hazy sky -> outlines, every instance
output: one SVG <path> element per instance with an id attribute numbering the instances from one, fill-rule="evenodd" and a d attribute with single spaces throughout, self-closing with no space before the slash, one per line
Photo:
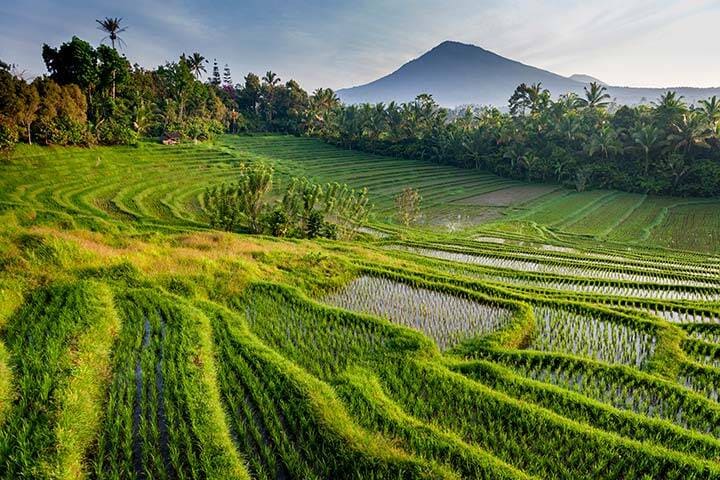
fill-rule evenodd
<path id="1" fill-rule="evenodd" d="M 153 67 L 184 52 L 198 51 L 207 57 L 230 65 L 236 82 L 249 71 L 262 73 L 271 68 L 285 80 L 292 76 L 308 89 L 324 86 L 337 88 L 364 83 L 390 72 L 444 40 L 456 40 L 474 44 L 520 61 L 562 74 L 587 73 L 615 85 L 644 86 L 720 86 L 720 0 L 604 0 L 599 2 L 575 0 L 458 0 L 451 2 L 424 0 L 321 0 L 317 1 L 239 0 L 201 1 L 177 0 L 94 0 L 0 0 L 0 58 L 34 75 L 46 72 L 40 55 L 42 43 L 57 45 L 75 34 L 97 45 L 103 36 L 93 20 L 104 16 L 123 17 L 128 29 L 123 35 L 129 60 Z"/>

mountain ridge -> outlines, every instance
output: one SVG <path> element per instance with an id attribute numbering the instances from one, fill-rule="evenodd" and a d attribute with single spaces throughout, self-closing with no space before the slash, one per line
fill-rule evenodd
<path id="1" fill-rule="evenodd" d="M 563 93 L 574 93 L 581 95 L 589 82 L 597 79 L 588 75 L 578 74 L 568 77 L 505 57 L 475 45 L 450 40 L 446 40 L 420 56 L 407 62 L 389 74 L 368 83 L 338 90 L 337 94 L 343 102 L 350 104 L 388 102 L 405 102 L 413 100 L 420 93 L 430 93 L 442 106 L 454 106 L 467 104 L 490 105 L 504 108 L 511 94 L 520 83 L 530 84 L 540 82 L 556 97 Z M 620 104 L 648 103 L 667 91 L 674 90 L 685 97 L 690 103 L 715 95 L 720 95 L 720 88 L 673 87 L 654 88 L 607 86 L 612 99 Z"/>

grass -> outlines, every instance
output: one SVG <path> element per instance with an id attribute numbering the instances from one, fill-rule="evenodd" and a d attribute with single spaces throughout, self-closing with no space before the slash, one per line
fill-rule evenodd
<path id="1" fill-rule="evenodd" d="M 601 478 L 720 479 L 720 259 L 715 235 L 718 219 L 716 201 L 655 197 L 606 191 L 574 193 L 555 186 L 541 189 L 480 172 L 337 149 L 312 139 L 273 135 L 222 137 L 211 144 L 80 149 L 21 146 L 0 170 L 0 478 L 202 479 Z M 208 230 L 200 196 L 206 186 L 230 180 L 243 162 L 272 162 L 284 183 L 292 174 L 368 187 L 377 212 L 358 239 L 346 242 L 279 239 Z M 392 218 L 393 196 L 405 186 L 417 187 L 425 198 L 422 223 L 411 228 L 399 227 Z"/>

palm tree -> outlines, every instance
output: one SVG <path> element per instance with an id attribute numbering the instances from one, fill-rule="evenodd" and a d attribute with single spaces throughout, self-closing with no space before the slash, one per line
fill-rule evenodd
<path id="1" fill-rule="evenodd" d="M 523 155 L 519 159 L 522 165 L 526 170 L 527 181 L 530 181 L 533 173 L 533 168 L 539 160 L 539 158 L 534 152 L 528 152 Z"/>
<path id="2" fill-rule="evenodd" d="M 269 86 L 273 87 L 277 85 L 281 82 L 281 79 L 275 73 L 271 71 L 267 71 L 265 75 L 264 77 L 263 75 L 262 81 L 269 85 Z"/>
<path id="3" fill-rule="evenodd" d="M 538 82 L 529 86 L 526 90 L 530 104 L 531 112 L 534 113 L 539 113 L 548 103 L 550 99 L 550 92 L 547 90 L 542 88 L 542 83 Z"/>
<path id="4" fill-rule="evenodd" d="M 687 106 L 683 100 L 684 97 L 679 95 L 674 91 L 668 91 L 659 98 L 658 102 L 653 102 L 655 109 L 655 114 L 662 125 L 660 126 L 670 125 L 678 119 L 680 115 L 684 114 L 687 110 Z"/>
<path id="5" fill-rule="evenodd" d="M 586 145 L 586 152 L 592 158 L 596 152 L 601 152 L 606 159 L 610 156 L 611 153 L 618 153 L 621 148 L 621 144 L 614 129 L 607 124 L 591 136 L 589 141 Z"/>
<path id="6" fill-rule="evenodd" d="M 317 88 L 313 94 L 312 100 L 319 110 L 324 111 L 328 111 L 338 106 L 340 102 L 339 99 L 333 90 L 329 88 Z"/>
<path id="7" fill-rule="evenodd" d="M 669 138 L 675 145 L 675 150 L 683 150 L 687 154 L 696 146 L 707 148 L 709 147 L 707 140 L 710 135 L 710 130 L 701 115 L 693 112 L 682 115 L 682 119 L 672 124 L 672 132 Z"/>
<path id="8" fill-rule="evenodd" d="M 188 66 L 193 73 L 195 77 L 199 79 L 202 73 L 208 73 L 203 63 L 208 63 L 208 61 L 205 57 L 195 51 L 193 54 L 188 57 L 184 57 L 185 61 L 186 61 Z"/>
<path id="9" fill-rule="evenodd" d="M 264 92 L 265 106 L 264 104 L 266 117 L 268 125 L 272 122 L 275 96 L 275 88 L 281 81 L 277 74 L 268 70 L 262 80 L 265 84 Z"/>
<path id="10" fill-rule="evenodd" d="M 109 38 L 113 49 L 117 48 L 114 43 L 118 42 L 121 47 L 126 43 L 117 35 L 127 30 L 127 27 L 121 27 L 122 18 L 115 18 L 105 17 L 105 20 L 95 20 L 100 25 L 98 29 L 108 34 L 108 35 L 101 40 Z"/>
<path id="11" fill-rule="evenodd" d="M 404 120 L 401 108 L 395 101 L 391 101 L 387 106 L 386 111 L 386 115 L 388 122 L 388 136 L 392 141 L 397 142 L 403 138 L 403 132 L 402 128 Z"/>
<path id="12" fill-rule="evenodd" d="M 591 82 L 589 90 L 586 86 L 584 89 L 585 97 L 578 100 L 579 105 L 589 108 L 596 108 L 603 109 L 608 107 L 611 97 L 607 92 L 607 88 L 595 82 Z"/>
<path id="13" fill-rule="evenodd" d="M 567 112 L 574 110 L 581 106 L 581 100 L 576 94 L 571 92 L 566 94 L 561 94 L 558 98 L 555 104 L 561 107 L 562 111 Z"/>
<path id="14" fill-rule="evenodd" d="M 649 161 L 650 153 L 659 142 L 661 138 L 661 131 L 656 126 L 644 123 L 637 126 L 635 130 L 632 134 L 632 139 L 642 151 L 644 155 L 644 173 L 647 174 L 649 167 Z"/>
<path id="15" fill-rule="evenodd" d="M 673 191 L 676 191 L 681 179 L 688 173 L 690 169 L 688 164 L 685 161 L 685 155 L 675 153 L 668 156 L 663 163 L 665 168 L 672 178 L 672 187 Z"/>
<path id="16" fill-rule="evenodd" d="M 108 34 L 108 35 L 101 40 L 102 41 L 108 38 L 111 40 L 112 49 L 116 49 L 116 41 L 122 47 L 126 43 L 118 35 L 126 30 L 126 27 L 121 27 L 122 18 L 115 18 L 105 17 L 105 20 L 95 20 L 100 25 L 98 29 Z M 114 69 L 112 72 L 112 88 L 111 95 L 113 99 L 115 99 L 116 93 L 116 73 Z"/>
<path id="17" fill-rule="evenodd" d="M 710 125 L 714 125 L 720 122 L 720 99 L 717 98 L 717 96 L 713 96 L 713 97 L 707 100 L 702 100 L 699 102 L 701 106 L 699 110 L 704 116 L 706 120 Z"/>
<path id="18" fill-rule="evenodd" d="M 308 121 L 310 130 L 314 132 L 322 131 L 326 126 L 328 122 L 328 115 L 340 105 L 340 101 L 332 89 L 326 88 L 317 88 L 310 98 L 310 104 L 308 114 Z"/>

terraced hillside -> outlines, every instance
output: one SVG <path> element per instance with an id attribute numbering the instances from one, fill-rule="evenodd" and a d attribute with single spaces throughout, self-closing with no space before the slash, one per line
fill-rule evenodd
<path id="1" fill-rule="evenodd" d="M 394 223 L 394 197 L 406 186 L 417 188 L 423 196 L 423 216 L 421 224 L 431 228 L 455 232 L 490 223 L 531 222 L 554 234 L 597 238 L 608 241 L 710 252 L 720 251 L 720 237 L 716 234 L 720 219 L 720 202 L 714 200 L 660 198 L 608 191 L 572 192 L 558 187 L 520 183 L 479 172 L 417 161 L 389 158 L 336 148 L 314 139 L 268 135 L 244 137 L 226 136 L 215 144 L 166 147 L 143 143 L 140 148 L 124 147 L 85 149 L 21 148 L 12 161 L 2 167 L 0 206 L 21 205 L 32 206 L 36 214 L 58 223 L 83 226 L 95 229 L 123 228 L 171 230 L 205 228 L 201 197 L 205 188 L 232 179 L 243 163 L 262 161 L 273 165 L 282 180 L 292 176 L 307 176 L 321 182 L 339 181 L 360 189 L 367 186 L 376 207 L 374 223 Z"/>
<path id="2" fill-rule="evenodd" d="M 674 231 L 697 239 L 681 247 L 701 250 L 699 237 L 715 230 L 693 225 L 711 220 L 710 203 L 603 192 L 573 193 L 504 181 L 492 176 L 419 163 L 410 163 L 339 150 L 307 139 L 274 136 L 227 138 L 214 145 L 99 149 L 22 149 L 0 168 L 0 478 L 199 479 L 417 478 L 466 479 L 720 479 L 720 256 L 677 249 Z M 242 161 L 271 161 L 284 176 L 299 174 L 369 186 L 380 211 L 367 235 L 353 242 L 286 240 L 207 230 L 200 195 L 206 185 L 230 179 Z M 428 223 L 485 207 L 504 218 L 454 233 L 442 228 L 402 229 L 386 222 L 394 194 L 409 183 L 424 189 Z M 644 238 L 658 247 L 622 242 Z"/>

